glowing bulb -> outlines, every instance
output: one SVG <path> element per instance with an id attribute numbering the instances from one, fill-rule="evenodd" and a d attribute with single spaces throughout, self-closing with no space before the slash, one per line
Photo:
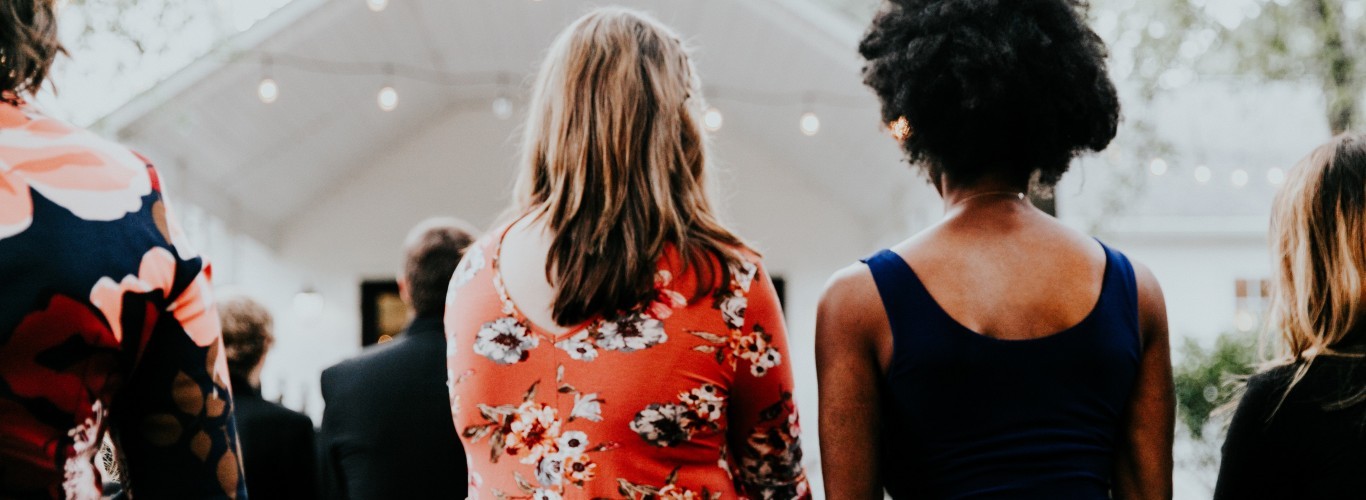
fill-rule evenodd
<path id="1" fill-rule="evenodd" d="M 391 86 L 384 86 L 379 92 L 377 96 L 377 102 L 379 107 L 384 111 L 392 111 L 397 107 L 399 98 L 396 90 Z"/>
<path id="2" fill-rule="evenodd" d="M 1166 161 L 1160 158 L 1156 158 L 1151 161 L 1149 167 L 1151 174 L 1155 176 L 1163 176 L 1167 172 L 1169 167 Z"/>
<path id="3" fill-rule="evenodd" d="M 803 133 L 808 136 L 814 136 L 819 132 L 820 126 L 820 121 L 816 113 L 808 112 L 802 115 L 799 122 L 800 128 Z"/>
<path id="4" fill-rule="evenodd" d="M 263 103 L 269 104 L 274 102 L 278 99 L 279 91 L 277 83 L 272 78 L 263 78 L 258 85 L 258 96 Z"/>
<path id="5" fill-rule="evenodd" d="M 492 111 L 497 118 L 501 120 L 505 120 L 511 117 L 513 113 L 513 103 L 506 97 L 500 96 L 492 101 Z"/>
<path id="6" fill-rule="evenodd" d="M 1193 170 L 1194 177 L 1197 182 L 1203 184 L 1208 182 L 1212 176 L 1212 172 L 1208 166 L 1200 165 Z"/>
<path id="7" fill-rule="evenodd" d="M 1250 312 L 1245 310 L 1237 311 L 1235 318 L 1235 325 L 1237 329 L 1244 332 L 1253 330 L 1257 324 L 1257 317 Z"/>
<path id="8" fill-rule="evenodd" d="M 1231 180 L 1234 186 L 1240 188 L 1245 186 L 1249 180 L 1249 173 L 1242 169 L 1236 169 L 1231 174 Z"/>
<path id="9" fill-rule="evenodd" d="M 1274 167 L 1269 169 L 1266 174 L 1268 182 L 1273 185 L 1279 185 L 1283 183 L 1285 179 L 1285 172 L 1280 168 Z"/>
<path id="10" fill-rule="evenodd" d="M 388 4 L 388 0 L 366 0 L 367 5 L 369 9 L 375 12 L 379 12 L 384 10 Z"/>
<path id="11" fill-rule="evenodd" d="M 704 128 L 709 131 L 714 132 L 720 129 L 723 124 L 723 116 L 720 110 L 714 107 L 710 107 L 704 112 L 703 119 Z"/>

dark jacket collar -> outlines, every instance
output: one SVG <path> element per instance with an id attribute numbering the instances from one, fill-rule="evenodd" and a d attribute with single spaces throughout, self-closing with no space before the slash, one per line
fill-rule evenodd
<path id="1" fill-rule="evenodd" d="M 405 331 L 404 335 L 411 337 L 431 335 L 444 336 L 444 326 L 442 317 L 438 315 L 433 315 L 429 316 L 421 316 L 417 317 L 410 322 Z"/>
<path id="2" fill-rule="evenodd" d="M 246 378 L 235 374 L 230 376 L 230 381 L 232 389 L 232 394 L 235 399 L 261 399 L 259 388 L 252 386 Z"/>

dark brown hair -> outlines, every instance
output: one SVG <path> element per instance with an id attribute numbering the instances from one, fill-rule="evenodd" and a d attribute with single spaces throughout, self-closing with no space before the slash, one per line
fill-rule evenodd
<path id="1" fill-rule="evenodd" d="M 553 235 L 546 271 L 548 280 L 557 288 L 551 315 L 559 325 L 576 325 L 597 316 L 614 317 L 640 308 L 652 297 L 657 264 L 668 247 L 676 249 L 689 273 L 698 277 L 694 301 L 731 282 L 732 270 L 742 265 L 741 251 L 749 248 L 715 217 L 707 190 L 705 140 L 696 116 L 700 102 L 700 83 L 682 41 L 664 25 L 639 12 L 616 7 L 591 11 L 558 36 L 541 68 L 531 102 L 525 136 L 523 169 L 518 184 L 518 211 L 540 217 Z"/>
<path id="2" fill-rule="evenodd" d="M 465 251 L 473 243 L 475 230 L 468 223 L 452 218 L 433 218 L 420 223 L 412 229 L 405 243 L 405 262 L 402 270 L 412 307 L 418 316 L 441 316 L 444 312 L 447 289 L 453 274 Z"/>
<path id="3" fill-rule="evenodd" d="M 229 371 L 234 377 L 249 378 L 250 373 L 259 365 L 274 341 L 272 316 L 263 305 L 247 297 L 239 296 L 223 300 L 217 305 L 220 317 L 224 344 Z"/>
<path id="4" fill-rule="evenodd" d="M 4 67 L 0 75 L 0 91 L 10 91 L 16 94 L 35 94 L 46 80 L 55 58 L 66 52 L 59 40 L 55 13 L 57 0 L 3 0 L 0 4 L 0 66 Z"/>

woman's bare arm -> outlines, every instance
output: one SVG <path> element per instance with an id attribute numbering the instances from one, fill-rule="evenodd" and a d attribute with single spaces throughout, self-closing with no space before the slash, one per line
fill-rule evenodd
<path id="1" fill-rule="evenodd" d="M 1175 403 L 1165 303 L 1160 285 L 1150 271 L 1140 264 L 1134 263 L 1135 275 L 1137 282 L 1140 325 L 1143 341 L 1139 374 L 1135 390 L 1126 413 L 1125 433 L 1116 461 L 1114 485 L 1114 499 L 1170 499 L 1172 495 L 1173 443 Z"/>
<path id="2" fill-rule="evenodd" d="M 819 432 L 826 498 L 833 500 L 879 500 L 883 498 L 882 484 L 878 476 L 880 423 L 879 382 L 883 372 L 881 359 L 890 356 L 890 333 L 873 278 L 867 267 L 860 264 L 841 270 L 829 282 L 820 303 L 817 316 L 816 349 L 820 404 Z"/>

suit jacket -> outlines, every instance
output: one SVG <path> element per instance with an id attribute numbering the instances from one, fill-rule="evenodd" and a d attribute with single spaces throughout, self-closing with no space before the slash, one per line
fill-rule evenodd
<path id="1" fill-rule="evenodd" d="M 376 499 L 464 499 L 467 487 L 465 456 L 453 424 L 447 387 L 446 348 L 441 317 L 421 317 L 414 320 L 397 340 L 367 349 L 362 355 L 329 368 L 323 372 L 321 382 L 322 393 L 326 404 L 321 433 L 321 459 L 328 498 L 357 500 Z"/>
<path id="2" fill-rule="evenodd" d="M 315 430 L 311 418 L 261 398 L 260 392 L 243 379 L 232 377 L 235 403 L 235 412 L 248 493 L 252 500 L 309 500 L 317 498 Z"/>

